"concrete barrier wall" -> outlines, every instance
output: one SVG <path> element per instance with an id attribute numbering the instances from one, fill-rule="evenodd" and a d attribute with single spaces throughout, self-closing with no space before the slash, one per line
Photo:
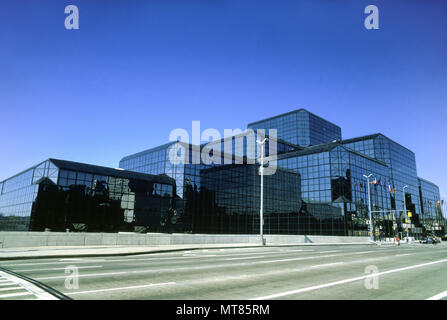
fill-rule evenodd
<path id="1" fill-rule="evenodd" d="M 136 233 L 74 233 L 52 232 L 0 232 L 0 248 L 27 247 L 54 246 L 77 246 L 108 245 L 124 246 L 128 245 L 133 246 L 153 246 L 195 244 L 254 244 L 259 243 L 259 235 L 247 235 L 207 234 L 172 234 L 150 233 L 146 234 Z M 317 236 L 309 235 L 265 235 L 266 244 L 286 244 L 323 243 L 334 244 L 343 243 L 347 244 L 352 243 L 368 243 L 368 237 Z"/>

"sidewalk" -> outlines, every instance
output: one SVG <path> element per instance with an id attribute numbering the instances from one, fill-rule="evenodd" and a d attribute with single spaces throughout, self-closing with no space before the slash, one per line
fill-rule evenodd
<path id="1" fill-rule="evenodd" d="M 237 244 L 197 244 L 175 245 L 145 246 L 52 246 L 40 247 L 18 248 L 4 248 L 0 249 L 0 260 L 30 259 L 51 258 L 95 257 L 106 256 L 118 256 L 157 253 L 204 249 L 246 248 L 255 247 L 260 247 L 260 244 L 245 243 Z M 298 243 L 296 244 L 268 244 L 264 247 L 279 247 L 302 246 L 317 246 L 340 245 L 369 245 L 367 243 Z"/>

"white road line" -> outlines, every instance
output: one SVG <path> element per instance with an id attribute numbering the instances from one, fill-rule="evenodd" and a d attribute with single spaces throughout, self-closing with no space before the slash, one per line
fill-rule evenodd
<path id="1" fill-rule="evenodd" d="M 284 254 L 283 253 L 275 251 L 267 251 L 269 252 L 265 252 L 249 253 L 241 253 L 225 254 L 221 254 L 217 255 L 220 257 L 235 256 L 244 256 L 259 255 L 263 255 L 273 253 L 280 255 Z"/>
<path id="2" fill-rule="evenodd" d="M 22 293 L 16 293 L 8 294 L 0 295 L 0 298 L 6 298 L 20 296 L 32 295 L 33 294 L 29 292 L 26 292 Z"/>
<path id="3" fill-rule="evenodd" d="M 184 267 L 169 269 L 164 268 L 160 269 L 151 269 L 132 271 L 110 272 L 105 273 L 81 274 L 78 275 L 79 278 L 84 277 L 92 277 L 109 276 L 133 274 L 156 273 L 162 271 L 172 271 L 177 272 L 181 270 L 192 270 L 211 269 L 219 267 L 224 267 L 252 265 L 270 263 L 280 262 L 287 261 L 293 261 L 314 259 L 331 257 L 338 256 L 336 255 L 327 255 L 323 256 L 316 256 L 295 258 L 276 260 L 271 260 L 241 263 L 236 264 L 232 263 L 216 265 L 208 265 L 196 267 Z M 66 275 L 59 276 L 39 277 L 35 278 L 35 280 L 46 280 L 65 279 Z"/>
<path id="4" fill-rule="evenodd" d="M 79 258 L 67 258 L 65 259 L 61 259 L 58 261 L 80 261 L 84 259 Z"/>
<path id="5" fill-rule="evenodd" d="M 263 255 L 271 253 L 278 254 L 283 254 L 283 253 L 276 251 L 269 251 L 265 252 L 255 252 L 249 253 L 251 252 L 243 253 L 231 253 L 233 254 L 227 253 L 221 254 L 217 252 L 215 253 L 217 254 L 212 254 L 208 253 L 204 255 L 191 254 L 173 257 L 148 258 L 121 259 L 109 260 L 105 260 L 101 262 L 143 262 L 148 261 L 171 260 L 179 260 L 186 258 L 205 258 L 218 256 L 219 257 L 232 256 L 236 256 L 240 255 L 241 256 L 246 255 L 244 256 L 257 255 Z M 301 250 L 304 251 L 306 250 Z"/>
<path id="6" fill-rule="evenodd" d="M 67 268 L 47 268 L 43 269 L 36 269 L 18 270 L 13 270 L 16 272 L 34 272 L 47 271 L 51 271 L 64 270 Z M 97 268 L 101 268 L 104 266 L 79 266 L 81 267 L 77 267 L 77 269 L 90 269 Z"/>
<path id="7" fill-rule="evenodd" d="M 411 255 L 413 254 L 407 253 L 405 254 L 397 254 L 394 256 L 406 256 Z"/>
<path id="8" fill-rule="evenodd" d="M 257 256 L 255 257 L 244 257 L 232 258 L 228 258 L 224 259 L 227 261 L 234 260 L 240 260 L 255 259 L 263 258 L 266 256 Z"/>
<path id="9" fill-rule="evenodd" d="M 168 282 L 164 283 L 159 283 L 146 285 L 134 286 L 125 287 L 111 288 L 102 289 L 86 291 L 71 292 L 67 292 L 63 294 L 67 295 L 84 294 L 102 292 L 115 291 L 126 290 L 139 289 L 144 288 L 157 286 L 172 285 L 176 284 L 176 282 Z"/>
<path id="10" fill-rule="evenodd" d="M 439 300 L 445 297 L 447 297 L 447 291 L 445 291 L 436 295 L 426 299 L 427 300 Z"/>
<path id="11" fill-rule="evenodd" d="M 79 274 L 78 277 L 86 277 L 105 276 L 110 276 L 127 274 L 136 273 L 140 273 L 143 271 L 137 272 L 128 272 L 122 271 L 124 272 L 112 272 L 106 273 L 86 274 Z M 65 274 L 64 276 L 59 276 L 43 277 L 33 278 L 38 281 L 43 280 L 60 279 L 64 279 L 68 277 Z"/>
<path id="12" fill-rule="evenodd" d="M 49 262 L 31 263 L 16 263 L 14 264 L 0 265 L 4 267 L 19 266 L 29 266 L 55 264 L 63 264 L 67 265 L 67 262 L 63 262 L 57 261 L 59 262 Z M 106 260 L 102 259 L 104 260 L 87 260 L 79 261 L 75 262 L 78 264 L 85 263 L 91 263 L 106 262 Z"/>
<path id="13" fill-rule="evenodd" d="M 276 252 L 297 252 L 312 251 L 316 251 L 314 250 L 309 250 L 299 249 L 295 250 L 287 249 L 280 249 L 275 251 Z"/>
<path id="14" fill-rule="evenodd" d="M 121 259 L 99 260 L 89 260 L 77 261 L 74 263 L 78 264 L 91 263 L 95 263 L 102 262 L 100 263 L 118 262 L 124 262 L 143 261 L 147 261 L 156 260 L 154 261 L 162 260 L 183 259 L 194 258 L 191 256 L 179 256 L 175 257 L 163 257 L 155 258 L 157 257 L 151 258 L 143 258 Z M 15 264 L 3 265 L 4 267 L 17 266 L 24 266 L 45 265 L 50 265 L 55 264 L 53 265 L 63 264 L 67 265 L 68 261 L 62 262 L 58 261 L 60 262 L 53 262 L 31 263 L 27 263 Z"/>
<path id="15" fill-rule="evenodd" d="M 335 262 L 337 263 L 333 263 L 323 264 L 311 266 L 310 268 L 319 268 L 331 266 L 340 265 L 344 264 L 344 262 Z"/>
<path id="16" fill-rule="evenodd" d="M 7 283 L 1 283 L 0 286 L 5 286 L 12 285 L 15 283 L 13 282 L 9 282 Z"/>
<path id="17" fill-rule="evenodd" d="M 194 255 L 193 258 L 202 258 L 215 257 L 219 255 L 214 254 L 207 254 L 206 256 L 200 255 Z"/>
<path id="18" fill-rule="evenodd" d="M 319 254 L 328 253 L 332 253 L 339 252 L 342 250 L 334 250 L 330 251 L 324 251 L 318 252 Z"/>
<path id="19" fill-rule="evenodd" d="M 185 255 L 173 257 L 169 257 L 149 258 L 141 258 L 123 259 L 107 260 L 104 262 L 124 262 L 131 261 L 129 262 L 136 261 L 149 261 L 172 260 L 176 260 L 192 258 L 196 254 L 193 254 L 185 256 Z"/>
<path id="20" fill-rule="evenodd" d="M 14 286 L 16 287 L 1 288 L 0 287 L 0 291 L 7 291 L 12 290 L 23 289 L 23 288 L 19 286 Z"/>
<path id="21" fill-rule="evenodd" d="M 328 255 L 324 256 L 314 256 L 308 257 L 292 258 L 282 259 L 274 260 L 270 260 L 257 262 L 255 263 L 262 264 L 271 263 L 282 262 L 293 261 L 306 260 L 322 258 L 333 257 L 338 256 L 336 255 Z"/>
<path id="22" fill-rule="evenodd" d="M 352 254 L 362 254 L 376 252 L 374 251 L 364 251 L 362 252 L 356 252 Z"/>
<path id="23" fill-rule="evenodd" d="M 134 271 L 111 272 L 107 273 L 87 274 L 79 274 L 78 277 L 87 277 L 125 275 L 130 274 L 155 273 L 163 271 L 166 272 L 179 272 L 183 270 L 200 270 L 218 268 L 242 266 L 253 266 L 259 264 L 264 264 L 282 262 L 296 261 L 317 259 L 333 257 L 342 257 L 352 255 L 352 253 L 346 254 L 344 253 L 342 254 L 318 255 L 302 257 L 289 258 L 272 260 L 254 261 L 250 262 L 234 263 L 211 265 L 198 266 L 178 267 L 170 269 L 163 268 L 153 269 L 149 269 Z M 36 280 L 47 280 L 64 279 L 67 277 L 64 275 L 62 276 L 58 276 L 40 277 L 34 279 Z"/>
<path id="24" fill-rule="evenodd" d="M 306 292 L 334 286 L 352 282 L 365 279 L 371 277 L 376 277 L 382 275 L 394 273 L 423 267 L 436 264 L 442 263 L 446 263 L 447 259 L 440 260 L 411 266 L 386 271 L 377 273 L 370 274 L 363 276 L 337 281 L 310 287 L 293 290 L 266 296 L 257 297 L 249 300 L 263 300 L 277 298 L 295 294 Z"/>
<path id="25" fill-rule="evenodd" d="M 24 294 L 22 292 L 22 295 L 33 295 L 37 297 L 37 299 L 50 300 L 58 300 L 56 297 L 50 294 L 42 289 L 31 283 L 23 279 L 9 274 L 2 271 L 0 271 L 0 276 L 9 280 L 15 283 L 19 286 L 21 286 L 24 290 L 28 291 Z M 2 298 L 12 297 L 12 295 L 2 295 L 0 298 L 4 297 Z"/>

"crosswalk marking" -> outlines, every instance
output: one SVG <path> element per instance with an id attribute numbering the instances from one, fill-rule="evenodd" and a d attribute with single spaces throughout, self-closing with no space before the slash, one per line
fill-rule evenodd
<path id="1" fill-rule="evenodd" d="M 0 299 L 4 299 L 11 298 L 29 296 L 33 296 L 33 299 L 46 300 L 57 300 L 57 298 L 42 289 L 31 283 L 23 279 L 2 271 L 0 271 Z M 19 292 L 13 292 L 15 291 L 21 291 Z"/>

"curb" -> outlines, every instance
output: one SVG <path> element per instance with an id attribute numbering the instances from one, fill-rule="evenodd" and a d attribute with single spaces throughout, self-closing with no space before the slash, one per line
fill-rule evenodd
<path id="1" fill-rule="evenodd" d="M 97 253 L 73 254 L 69 255 L 65 254 L 55 255 L 28 256 L 6 257 L 0 257 L 0 261 L 17 260 L 45 259 L 58 258 L 66 258 L 89 257 L 97 257 L 120 256 L 129 256 L 140 255 L 153 254 L 174 252 L 199 250 L 208 249 L 221 249 L 244 248 L 257 248 L 262 246 L 254 246 L 243 245 L 239 246 L 235 246 L 227 247 L 229 246 L 209 247 L 194 247 L 186 248 L 164 249 L 147 251 L 116 253 Z M 336 243 L 318 243 L 320 244 L 312 243 L 306 244 L 284 244 L 286 245 L 276 244 L 266 245 L 263 247 L 286 247 L 309 246 L 328 246 L 351 245 L 375 245 L 375 243 L 342 243 L 344 244 Z"/>

